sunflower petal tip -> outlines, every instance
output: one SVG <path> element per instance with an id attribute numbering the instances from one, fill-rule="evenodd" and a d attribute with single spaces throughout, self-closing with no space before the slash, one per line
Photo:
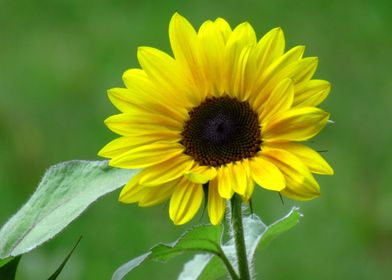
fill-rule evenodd
<path id="1" fill-rule="evenodd" d="M 118 198 L 118 201 L 121 202 L 125 201 L 124 200 L 123 195 L 121 192 Z"/>
<path id="2" fill-rule="evenodd" d="M 142 56 L 143 57 L 149 54 L 151 54 L 151 53 L 154 48 L 147 46 L 139 46 L 137 49 L 137 57 L 140 58 Z"/>
<path id="3" fill-rule="evenodd" d="M 303 56 L 303 52 L 304 53 L 306 48 L 305 45 L 297 45 L 296 48 L 299 49 Z"/>
<path id="4" fill-rule="evenodd" d="M 334 171 L 332 168 L 333 167 L 328 166 L 328 167 L 325 174 L 328 175 L 334 175 L 335 172 Z"/>
<path id="5" fill-rule="evenodd" d="M 279 26 L 274 28 L 271 30 L 271 31 L 278 34 L 283 34 L 283 29 Z"/>
<path id="6" fill-rule="evenodd" d="M 188 20 L 183 16 L 181 14 L 177 12 L 175 12 L 171 18 L 169 25 L 169 29 L 170 29 L 177 25 L 177 24 L 188 23 Z"/>
<path id="7" fill-rule="evenodd" d="M 108 163 L 109 166 L 111 167 L 115 167 L 116 164 L 115 163 L 113 159 L 111 159 Z"/>
<path id="8" fill-rule="evenodd" d="M 179 225 L 183 225 L 186 221 L 183 220 L 185 219 L 180 220 L 182 219 L 178 219 L 178 217 L 174 216 L 170 216 L 171 221 L 172 219 L 173 224 L 177 226 Z"/>
<path id="9" fill-rule="evenodd" d="M 109 117 L 104 120 L 104 124 L 106 124 L 106 126 L 109 122 L 110 124 L 110 117 Z"/>
<path id="10" fill-rule="evenodd" d="M 286 183 L 281 184 L 283 185 L 278 185 L 276 188 L 277 191 L 279 192 L 283 190 L 286 186 Z"/>
<path id="11" fill-rule="evenodd" d="M 118 199 L 119 202 L 123 203 L 127 203 L 126 196 L 126 191 L 124 191 L 124 188 L 123 188 L 120 193 Z"/>
<path id="12" fill-rule="evenodd" d="M 221 17 L 217 17 L 214 22 L 218 24 L 222 24 L 225 25 L 230 26 L 228 22 L 223 18 Z"/>
<path id="13" fill-rule="evenodd" d="M 106 157 L 105 154 L 105 148 L 102 148 L 102 149 L 98 151 L 97 155 L 100 157 Z"/>
<path id="14" fill-rule="evenodd" d="M 177 18 L 182 18 L 182 15 L 178 12 L 177 11 L 175 12 L 174 13 L 172 17 L 172 19 Z"/>
<path id="15" fill-rule="evenodd" d="M 318 64 L 319 60 L 319 57 L 314 57 L 316 56 L 312 57 L 310 57 L 306 58 L 310 61 L 311 64 Z"/>
<path id="16" fill-rule="evenodd" d="M 137 49 L 137 54 L 138 56 L 141 55 L 146 52 L 147 48 L 146 46 L 138 46 Z"/>
<path id="17" fill-rule="evenodd" d="M 214 219 L 210 219 L 211 224 L 214 226 L 216 226 L 220 224 L 220 220 Z"/>

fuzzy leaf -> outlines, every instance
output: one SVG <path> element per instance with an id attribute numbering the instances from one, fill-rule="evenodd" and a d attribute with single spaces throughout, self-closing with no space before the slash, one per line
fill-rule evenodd
<path id="1" fill-rule="evenodd" d="M 212 254 L 220 254 L 220 240 L 222 232 L 222 226 L 196 226 L 183 235 L 175 242 L 168 244 L 159 244 L 155 246 L 147 253 L 132 260 L 118 268 L 112 276 L 112 280 L 118 280 L 123 279 L 123 277 L 146 260 L 152 260 L 161 262 L 165 262 L 173 257 L 186 251 L 205 252 Z"/>
<path id="2" fill-rule="evenodd" d="M 222 226 L 197 226 L 187 232 L 181 237 L 176 241 L 170 244 L 159 244 L 151 249 L 151 259 L 158 261 L 166 261 L 178 254 L 187 251 L 201 251 L 213 253 L 219 253 L 220 243 L 220 239 L 222 231 Z"/>
<path id="3" fill-rule="evenodd" d="M 290 229 L 297 224 L 301 215 L 298 208 L 293 208 L 286 216 L 280 219 L 269 226 L 266 226 L 256 214 L 243 217 L 243 223 L 245 234 L 245 241 L 249 263 L 253 263 L 256 249 L 264 247 L 273 239 L 278 235 Z M 209 280 L 224 279 L 227 275 L 227 271 L 218 257 L 198 254 L 193 259 L 186 263 L 178 279 L 181 280 Z M 236 253 L 233 238 L 232 238 L 221 247 L 234 268 L 236 269 Z M 198 269 L 194 269 L 196 265 Z"/>
<path id="4" fill-rule="evenodd" d="M 108 166 L 107 161 L 70 161 L 55 165 L 48 169 L 35 192 L 26 203 L 0 230 L 0 258 L 5 258 L 9 256 L 16 256 L 28 252 L 52 238 L 61 231 L 71 222 L 79 216 L 86 208 L 100 197 L 121 187 L 133 176 L 137 173 L 137 170 L 119 169 L 112 168 Z"/>
<path id="5" fill-rule="evenodd" d="M 112 280 L 120 280 L 124 278 L 128 273 L 141 264 L 151 255 L 151 252 L 149 252 L 145 254 L 135 258 L 124 264 L 115 271 L 112 277 Z"/>
<path id="6" fill-rule="evenodd" d="M 186 263 L 181 273 L 178 278 L 178 280 L 196 280 L 194 279 L 203 280 L 227 279 L 227 271 L 223 264 L 217 256 L 206 254 L 196 254 L 194 258 Z"/>
<path id="7" fill-rule="evenodd" d="M 256 250 L 256 249 L 260 248 L 264 248 L 268 244 L 276 237 L 281 234 L 289 230 L 295 226 L 299 221 L 302 215 L 299 211 L 299 207 L 293 207 L 289 213 L 285 216 L 267 227 L 262 234 L 259 235 L 257 239 L 253 241 L 252 245 L 248 247 L 251 251 L 248 251 L 249 261 L 253 262 Z"/>

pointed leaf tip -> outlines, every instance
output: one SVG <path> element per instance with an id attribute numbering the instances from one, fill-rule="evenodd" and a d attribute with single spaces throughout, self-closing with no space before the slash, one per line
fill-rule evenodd
<path id="1" fill-rule="evenodd" d="M 58 164 L 49 168 L 43 177 L 38 187 L 35 192 L 26 203 L 0 230 L 0 258 L 5 258 L 11 256 L 16 256 L 28 252 L 52 238 L 66 227 L 71 222 L 75 219 L 91 204 L 99 198 L 123 186 L 130 178 L 136 174 L 138 170 L 118 169 L 109 167 L 106 161 L 80 161 L 76 160 Z"/>

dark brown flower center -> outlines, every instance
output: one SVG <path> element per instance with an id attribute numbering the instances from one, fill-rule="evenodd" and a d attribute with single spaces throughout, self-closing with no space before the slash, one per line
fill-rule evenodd
<path id="1" fill-rule="evenodd" d="M 261 141 L 260 128 L 258 120 L 258 115 L 252 109 L 248 102 L 241 102 L 234 98 L 227 97 L 209 98 L 189 112 L 189 119 L 184 125 L 181 144 L 185 147 L 185 153 L 193 157 L 200 165 L 217 167 L 229 163 L 252 157 L 260 150 Z"/>

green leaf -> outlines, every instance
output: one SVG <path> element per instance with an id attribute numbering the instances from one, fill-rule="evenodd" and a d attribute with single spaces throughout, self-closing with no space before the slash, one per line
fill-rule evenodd
<path id="1" fill-rule="evenodd" d="M 212 256 L 208 259 L 199 253 L 190 261 L 186 263 L 179 277 L 179 280 L 208 280 L 223 279 L 227 278 L 227 270 L 217 256 Z M 246 247 L 249 248 L 265 230 L 267 228 L 256 215 L 244 216 L 243 221 Z M 234 268 L 237 269 L 236 262 L 237 264 L 235 247 L 233 238 L 231 238 L 222 246 L 222 250 Z M 200 269 L 193 269 L 196 265 Z"/>
<path id="2" fill-rule="evenodd" d="M 165 262 L 176 255 L 185 251 L 202 251 L 211 253 L 215 254 L 215 253 L 219 254 L 220 250 L 220 240 L 222 232 L 222 226 L 197 226 L 187 232 L 181 237 L 176 241 L 170 244 L 159 244 L 151 249 L 151 254 L 150 258 L 157 261 L 161 261 Z"/>
<path id="3" fill-rule="evenodd" d="M 243 217 L 243 222 L 245 234 L 245 241 L 249 263 L 254 263 L 254 256 L 257 248 L 261 248 L 265 246 L 278 235 L 294 227 L 298 222 L 301 215 L 298 208 L 294 207 L 286 216 L 280 219 L 269 226 L 266 226 L 257 215 L 253 214 L 248 216 Z M 178 279 L 181 280 L 209 280 L 224 279 L 227 275 L 227 271 L 221 261 L 215 256 L 198 254 L 193 259 L 186 263 Z M 233 237 L 222 246 L 222 249 L 232 265 L 236 270 L 236 255 Z"/>
<path id="4" fill-rule="evenodd" d="M 21 256 L 19 256 L 15 258 L 8 258 L 4 260 L 0 260 L 0 279 L 5 280 L 14 280 L 15 278 L 16 272 Z"/>
<path id="5" fill-rule="evenodd" d="M 120 280 L 124 278 L 127 274 L 142 263 L 150 256 L 151 252 L 149 252 L 145 254 L 135 258 L 126 263 L 117 269 L 114 273 L 112 277 L 112 280 Z"/>
<path id="6" fill-rule="evenodd" d="M 204 280 L 223 279 L 227 279 L 227 271 L 225 267 L 219 258 L 213 255 L 207 254 L 196 254 L 194 258 L 186 263 L 181 273 L 178 278 L 178 280 L 191 280 L 195 279 Z"/>
<path id="7" fill-rule="evenodd" d="M 57 278 L 60 274 L 64 267 L 68 261 L 70 257 L 80 242 L 80 241 L 82 237 L 80 237 L 74 246 L 64 260 L 60 265 L 56 271 L 47 279 L 49 280 L 53 280 L 57 279 Z"/>
<path id="8" fill-rule="evenodd" d="M 250 252 L 248 252 L 249 260 L 251 262 L 255 261 L 254 260 L 255 253 L 257 248 L 263 248 L 279 235 L 289 230 L 295 226 L 299 221 L 302 215 L 299 211 L 299 207 L 293 207 L 289 213 L 284 217 L 276 221 L 265 229 L 263 233 L 259 235 L 257 239 L 253 241 L 250 245 Z"/>
<path id="9" fill-rule="evenodd" d="M 193 259 L 189 261 L 185 264 L 181 273 L 178 278 L 178 280 L 206 280 L 227 279 L 227 270 L 224 265 L 219 258 L 215 255 L 197 254 Z M 222 246 L 222 250 L 228 259 L 235 270 L 237 269 L 235 264 L 236 264 L 235 258 L 236 258 L 233 244 Z"/>
<path id="10" fill-rule="evenodd" d="M 14 259 L 14 257 L 9 257 L 5 259 L 0 259 L 0 268 L 4 266 L 8 263 Z"/>
<path id="11" fill-rule="evenodd" d="M 221 253 L 220 248 L 220 241 L 222 233 L 222 226 L 210 226 L 197 226 L 193 228 L 180 237 L 177 241 L 169 244 L 159 244 L 153 247 L 149 252 L 130 261 L 118 268 L 112 276 L 112 280 L 120 280 L 127 274 L 146 260 L 152 260 L 161 262 L 165 262 L 173 257 L 186 251 L 205 252 L 218 255 Z"/>
<path id="12" fill-rule="evenodd" d="M 16 256 L 28 252 L 52 238 L 61 231 L 71 222 L 79 216 L 86 208 L 100 197 L 117 189 L 124 185 L 129 179 L 137 173 L 137 170 L 119 169 L 112 168 L 107 165 L 107 161 L 69 161 L 54 166 L 48 169 L 41 181 L 36 191 L 27 202 L 0 230 L 0 258 L 5 258 L 9 256 Z"/>

